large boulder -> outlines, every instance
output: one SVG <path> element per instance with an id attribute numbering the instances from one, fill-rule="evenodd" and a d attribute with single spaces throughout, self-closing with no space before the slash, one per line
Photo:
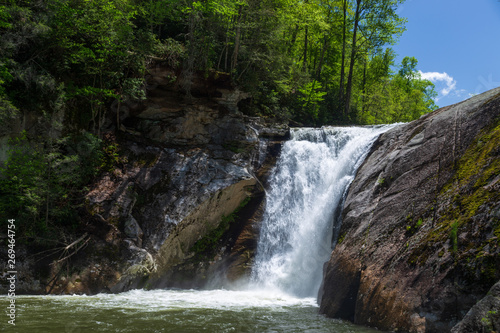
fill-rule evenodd
<path id="1" fill-rule="evenodd" d="M 339 241 L 325 267 L 323 293 L 320 297 L 320 311 L 328 316 L 349 319 L 358 324 L 372 326 L 385 330 L 397 330 L 415 332 L 445 332 L 450 330 L 489 289 L 500 277 L 500 87 L 458 104 L 440 109 L 417 120 L 397 127 L 383 134 L 374 145 L 352 184 L 345 202 Z"/>

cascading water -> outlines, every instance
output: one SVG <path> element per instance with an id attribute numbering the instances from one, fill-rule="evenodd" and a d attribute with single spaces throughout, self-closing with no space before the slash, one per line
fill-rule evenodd
<path id="1" fill-rule="evenodd" d="M 305 128 L 291 130 L 291 140 L 287 141 L 283 146 L 280 158 L 270 180 L 271 187 L 267 194 L 267 200 L 255 263 L 252 273 L 252 285 L 280 291 L 300 297 L 315 297 L 321 284 L 323 263 L 328 260 L 332 250 L 332 237 L 334 228 L 339 227 L 340 222 L 335 213 L 342 202 L 349 186 L 353 179 L 357 169 L 365 158 L 372 144 L 379 135 L 394 125 L 373 127 L 348 127 L 340 128 L 328 127 L 317 129 Z"/>

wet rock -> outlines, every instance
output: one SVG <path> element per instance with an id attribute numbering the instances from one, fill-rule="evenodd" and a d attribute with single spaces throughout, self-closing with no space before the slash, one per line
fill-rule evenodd
<path id="1" fill-rule="evenodd" d="M 261 119 L 244 116 L 237 111 L 238 101 L 249 96 L 233 89 L 223 75 L 208 78 L 215 85 L 206 85 L 195 78 L 192 88 L 193 98 L 188 102 L 179 96 L 173 72 L 161 66 L 151 69 L 148 90 L 148 99 L 141 105 L 126 103 L 120 106 L 126 108 L 126 112 L 114 110 L 122 115 L 123 134 L 119 143 L 123 161 L 122 166 L 99 180 L 87 195 L 87 208 L 94 216 L 99 215 L 109 223 L 120 227 L 123 231 L 128 250 L 123 253 L 123 259 L 136 256 L 141 253 L 148 253 L 153 260 L 154 270 L 149 261 L 133 263 L 129 261 L 122 269 L 122 276 L 118 285 L 110 290 L 121 290 L 146 285 L 159 286 L 172 284 L 172 279 L 186 280 L 171 274 L 173 270 L 192 270 L 190 274 L 214 259 L 206 257 L 193 264 L 193 246 L 215 230 L 232 235 L 232 245 L 244 228 L 238 224 L 247 223 L 248 219 L 234 222 L 234 226 L 225 226 L 223 221 L 251 198 L 262 195 L 265 179 L 279 151 L 281 142 L 288 134 L 288 127 L 284 125 L 267 123 Z M 214 257 L 218 255 L 216 262 L 225 262 L 225 257 L 231 253 L 231 247 L 221 243 L 214 251 Z M 134 246 L 143 250 L 133 252 Z M 244 252 L 240 246 L 238 251 Z"/>
<path id="2" fill-rule="evenodd" d="M 143 232 L 138 223 L 134 217 L 130 215 L 125 221 L 124 226 L 124 232 L 126 236 L 133 240 L 138 247 L 142 247 L 142 244 Z"/>
<path id="3" fill-rule="evenodd" d="M 491 288 L 487 295 L 471 308 L 462 321 L 455 326 L 451 331 L 453 333 L 484 332 L 500 332 L 500 280 Z"/>
<path id="4" fill-rule="evenodd" d="M 359 324 L 373 326 L 385 330 L 399 330 L 413 332 L 434 332 L 449 331 L 489 289 L 500 277 L 500 260 L 497 249 L 499 221 L 495 214 L 500 202 L 500 192 L 493 190 L 495 178 L 500 172 L 498 146 L 500 146 L 500 89 L 495 89 L 464 102 L 438 110 L 410 123 L 399 126 L 385 133 L 378 139 L 350 187 L 344 206 L 342 227 L 340 233 L 342 240 L 334 250 L 325 270 L 324 283 L 320 311 L 330 316 L 350 319 Z"/>

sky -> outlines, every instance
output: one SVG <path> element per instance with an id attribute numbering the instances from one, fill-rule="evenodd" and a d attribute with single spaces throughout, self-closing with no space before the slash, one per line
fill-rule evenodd
<path id="1" fill-rule="evenodd" d="M 435 84 L 438 96 L 435 100 L 437 105 L 441 107 L 453 104 L 464 100 L 474 95 L 500 86 L 500 0 L 406 0 L 398 9 L 399 16 L 407 18 L 406 30 L 400 38 L 398 44 L 393 47 L 397 54 L 396 63 L 400 64 L 402 59 L 406 56 L 414 56 L 418 61 L 417 67 L 423 78 L 430 80 Z"/>

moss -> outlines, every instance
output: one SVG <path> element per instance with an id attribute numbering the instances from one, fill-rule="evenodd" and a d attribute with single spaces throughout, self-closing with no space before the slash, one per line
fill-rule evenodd
<path id="1" fill-rule="evenodd" d="M 469 258 L 471 267 L 483 267 L 483 260 L 476 259 L 475 255 L 487 244 L 494 246 L 500 245 L 500 229 L 498 219 L 493 219 L 492 232 L 496 237 L 488 237 L 487 226 L 477 225 L 477 215 L 489 212 L 500 200 L 500 192 L 488 186 L 500 173 L 500 117 L 493 125 L 483 130 L 469 146 L 463 155 L 454 166 L 455 172 L 453 177 L 442 188 L 437 197 L 437 202 L 450 202 L 446 209 L 437 212 L 438 219 L 435 226 L 431 228 L 409 255 L 408 263 L 424 265 L 430 256 L 431 256 L 447 242 L 450 241 L 451 249 L 458 264 L 462 265 L 461 261 L 466 262 Z M 491 277 L 499 274 L 499 267 L 482 268 L 479 272 L 475 271 L 472 275 L 484 281 L 490 281 Z M 410 236 L 416 231 L 411 223 L 413 216 L 406 216 L 407 230 Z M 467 237 L 463 244 L 459 242 L 461 232 L 475 237 Z"/>
<path id="2" fill-rule="evenodd" d="M 458 232 L 458 222 L 456 221 L 452 224 L 451 229 L 449 234 L 451 245 L 451 249 L 453 253 L 456 253 L 457 252 L 458 244 L 458 236 L 457 238 Z"/>
<path id="3" fill-rule="evenodd" d="M 405 235 L 408 237 L 413 236 L 420 228 L 423 224 L 423 220 L 424 221 L 422 217 L 420 218 L 415 222 L 413 222 L 413 219 L 411 214 L 406 217 L 407 224 L 409 225 L 406 225 L 406 231 Z"/>
<path id="4" fill-rule="evenodd" d="M 345 232 L 340 235 L 339 236 L 337 242 L 338 245 L 340 245 L 344 240 L 347 233 L 348 232 Z"/>
<path id="5" fill-rule="evenodd" d="M 247 196 L 240 204 L 230 215 L 226 216 L 223 215 L 222 218 L 217 227 L 212 230 L 205 236 L 196 242 L 188 251 L 196 253 L 196 257 L 202 257 L 214 252 L 217 248 L 221 239 L 226 231 L 228 230 L 230 224 L 235 222 L 238 217 L 238 212 L 242 209 L 247 205 L 251 198 Z"/>
<path id="6" fill-rule="evenodd" d="M 152 167 L 156 164 L 158 160 L 160 155 L 156 153 L 150 152 L 146 152 L 138 154 L 137 155 L 131 152 L 129 156 L 129 160 L 133 163 L 134 167 L 144 167 L 148 168 Z"/>

